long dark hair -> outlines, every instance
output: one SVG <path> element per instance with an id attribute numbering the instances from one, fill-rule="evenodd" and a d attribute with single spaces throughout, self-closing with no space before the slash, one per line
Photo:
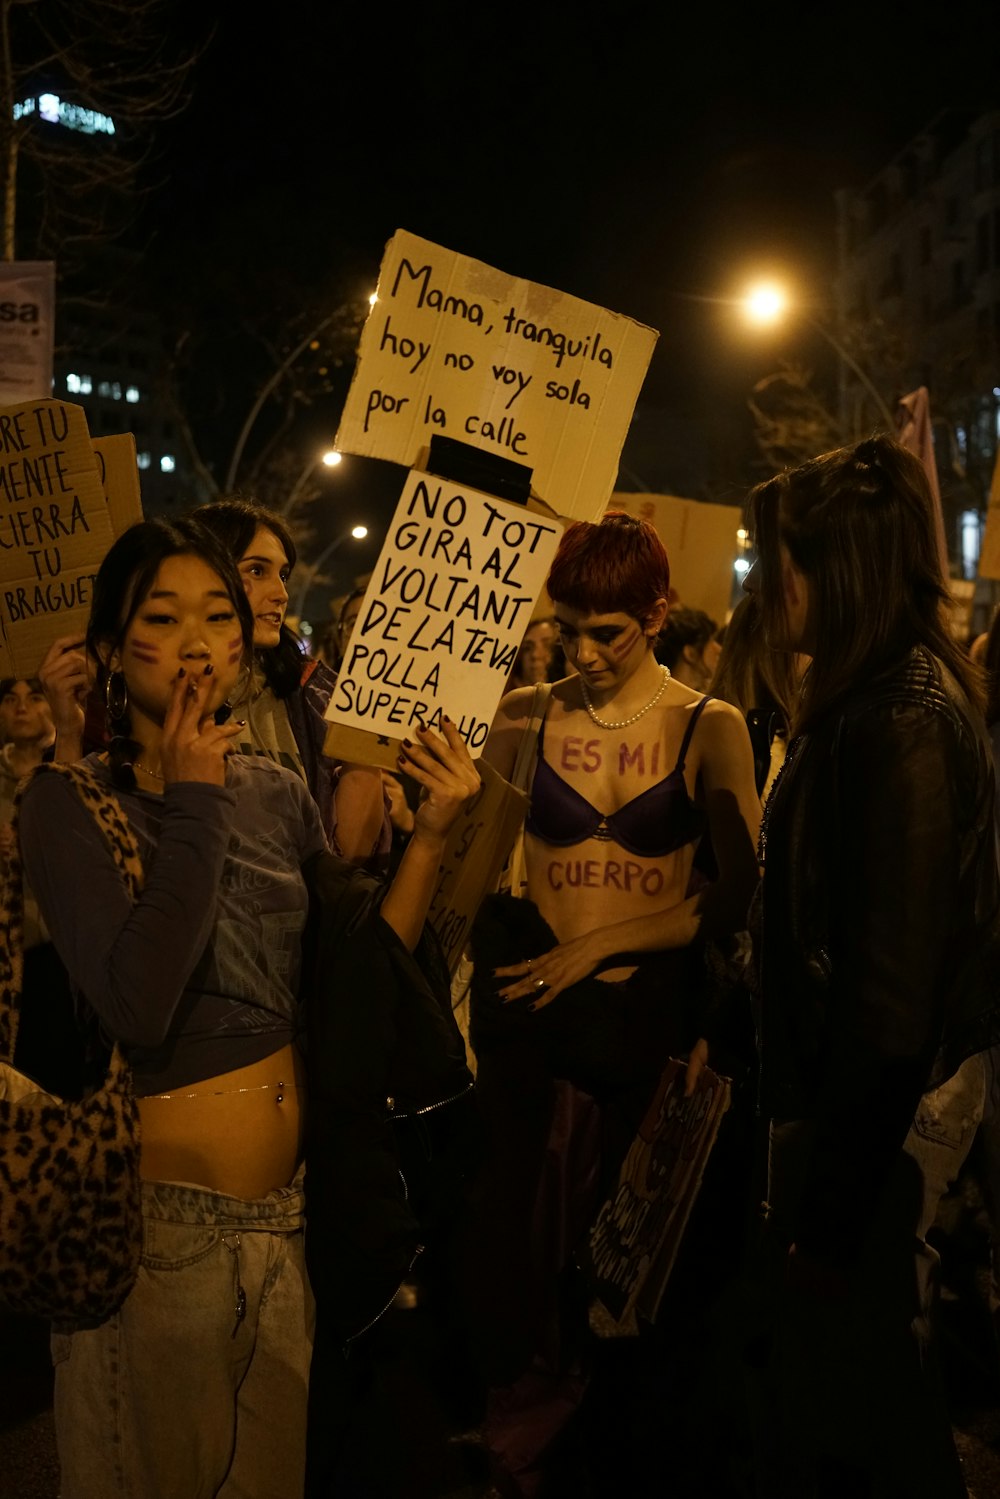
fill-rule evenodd
<path id="1" fill-rule="evenodd" d="M 246 554 L 259 527 L 264 527 L 275 536 L 285 553 L 290 569 L 294 567 L 297 557 L 297 550 L 292 536 L 284 520 L 274 512 L 244 497 L 227 496 L 200 507 L 193 512 L 193 518 L 213 532 L 236 564 Z M 263 649 L 256 653 L 268 685 L 279 699 L 286 698 L 300 686 L 304 662 L 301 644 L 294 632 L 282 623 L 278 645 Z"/>
<path id="2" fill-rule="evenodd" d="M 784 620 L 780 548 L 782 542 L 809 583 L 814 662 L 805 677 L 794 729 L 804 729 L 849 692 L 921 644 L 945 665 L 972 704 L 982 701 L 981 675 L 949 631 L 946 617 L 950 601 L 940 560 L 931 491 L 919 459 L 888 436 L 875 436 L 856 445 L 830 452 L 755 487 L 749 498 L 751 529 L 762 575 L 758 595 L 766 638 L 779 637 Z"/>
<path id="3" fill-rule="evenodd" d="M 710 689 L 712 695 L 737 707 L 744 716 L 756 709 L 780 715 L 786 729 L 791 721 L 798 692 L 795 657 L 791 652 L 772 650 L 766 643 L 761 625 L 759 600 L 753 595 L 745 595 L 736 606 L 726 628 L 719 659 Z"/>
<path id="4" fill-rule="evenodd" d="M 252 650 L 253 618 L 243 584 L 232 560 L 214 536 L 190 517 L 181 517 L 171 523 L 161 520 L 143 521 L 131 527 L 116 540 L 105 557 L 95 578 L 91 611 L 86 633 L 86 649 L 96 665 L 96 689 L 102 697 L 107 693 L 111 673 L 106 661 L 122 644 L 129 625 L 151 589 L 162 563 L 170 557 L 189 555 L 199 558 L 220 577 L 237 614 L 247 657 Z M 108 727 L 111 737 L 108 749 L 109 764 L 115 784 L 124 789 L 134 789 L 135 779 L 130 765 L 140 748 L 132 736 L 127 709 Z"/>

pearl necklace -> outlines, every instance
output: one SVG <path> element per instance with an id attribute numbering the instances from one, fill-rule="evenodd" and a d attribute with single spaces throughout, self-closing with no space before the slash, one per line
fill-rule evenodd
<path id="1" fill-rule="evenodd" d="M 585 680 L 580 676 L 580 684 L 586 710 L 592 721 L 598 726 L 607 730 L 620 730 L 634 723 L 654 707 L 662 695 L 672 674 L 667 666 L 660 665 L 661 679 L 659 687 L 650 701 L 641 709 L 630 717 L 614 722 L 602 719 L 593 709 Z"/>

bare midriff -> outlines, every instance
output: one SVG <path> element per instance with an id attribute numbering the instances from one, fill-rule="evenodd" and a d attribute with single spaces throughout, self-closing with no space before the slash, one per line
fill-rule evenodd
<path id="1" fill-rule="evenodd" d="M 612 839 L 591 837 L 565 847 L 552 846 L 526 831 L 524 846 L 528 893 L 561 943 L 587 934 L 598 928 L 660 912 L 685 901 L 696 847 L 691 843 L 662 856 L 644 856 L 629 852 Z M 657 710 L 636 724 L 617 731 L 601 730 L 583 712 L 551 713 L 545 725 L 545 757 L 551 767 L 595 807 L 611 814 L 665 777 L 674 768 L 690 709 Z M 697 771 L 697 754 L 689 748 L 685 776 L 689 794 L 693 792 Z M 616 982 L 635 970 L 633 965 L 602 970 L 599 978 Z"/>
<path id="2" fill-rule="evenodd" d="M 239 1198 L 258 1199 L 291 1183 L 301 1159 L 306 1097 L 304 1060 L 296 1048 L 290 1044 L 262 1060 L 222 1075 L 138 1100 L 142 1135 L 141 1172 L 144 1179 L 190 1183 Z"/>

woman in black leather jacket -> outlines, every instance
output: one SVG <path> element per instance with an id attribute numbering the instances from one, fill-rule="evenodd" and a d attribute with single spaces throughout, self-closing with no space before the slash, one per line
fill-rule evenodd
<path id="1" fill-rule="evenodd" d="M 771 1330 L 768 1494 L 904 1494 L 945 1499 L 966 1494 L 928 1344 L 928 1248 L 915 1237 L 924 1189 L 917 1164 L 902 1148 L 921 1095 L 998 1034 L 997 986 L 991 966 L 998 902 L 990 748 L 982 718 L 978 676 L 946 626 L 947 601 L 929 488 L 919 460 L 885 436 L 813 460 L 758 487 L 749 500 L 758 562 L 752 580 L 771 647 L 811 655 L 785 765 L 770 801 L 761 838 L 764 880 L 752 914 L 761 1070 L 760 1113 L 770 1121 L 768 1240 L 778 1274 Z"/>

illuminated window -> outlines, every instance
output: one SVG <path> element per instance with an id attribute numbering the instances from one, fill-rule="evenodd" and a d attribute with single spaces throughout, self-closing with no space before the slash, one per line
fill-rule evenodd
<path id="1" fill-rule="evenodd" d="M 138 403 L 140 399 L 140 393 L 137 387 L 133 386 L 127 386 L 125 393 L 125 398 L 128 403 Z"/>
<path id="2" fill-rule="evenodd" d="M 165 454 L 160 457 L 160 470 L 164 473 L 171 473 L 175 471 L 176 466 L 175 459 L 172 455 Z"/>
<path id="3" fill-rule="evenodd" d="M 109 381 L 104 380 L 98 383 L 98 395 L 107 398 L 111 398 L 112 394 L 112 387 Z"/>
<path id="4" fill-rule="evenodd" d="M 963 576 L 967 579 L 976 578 L 981 544 L 981 525 L 979 513 L 974 510 L 967 510 L 962 513 L 960 521 L 961 531 L 961 545 Z"/>
<path id="5" fill-rule="evenodd" d="M 139 451 L 136 460 L 138 469 L 143 470 L 150 469 L 152 461 L 151 454 L 147 451 Z"/>
<path id="6" fill-rule="evenodd" d="M 66 378 L 66 384 L 68 392 L 73 394 L 77 394 L 81 393 L 81 384 L 80 377 L 74 373 L 69 373 Z"/>

